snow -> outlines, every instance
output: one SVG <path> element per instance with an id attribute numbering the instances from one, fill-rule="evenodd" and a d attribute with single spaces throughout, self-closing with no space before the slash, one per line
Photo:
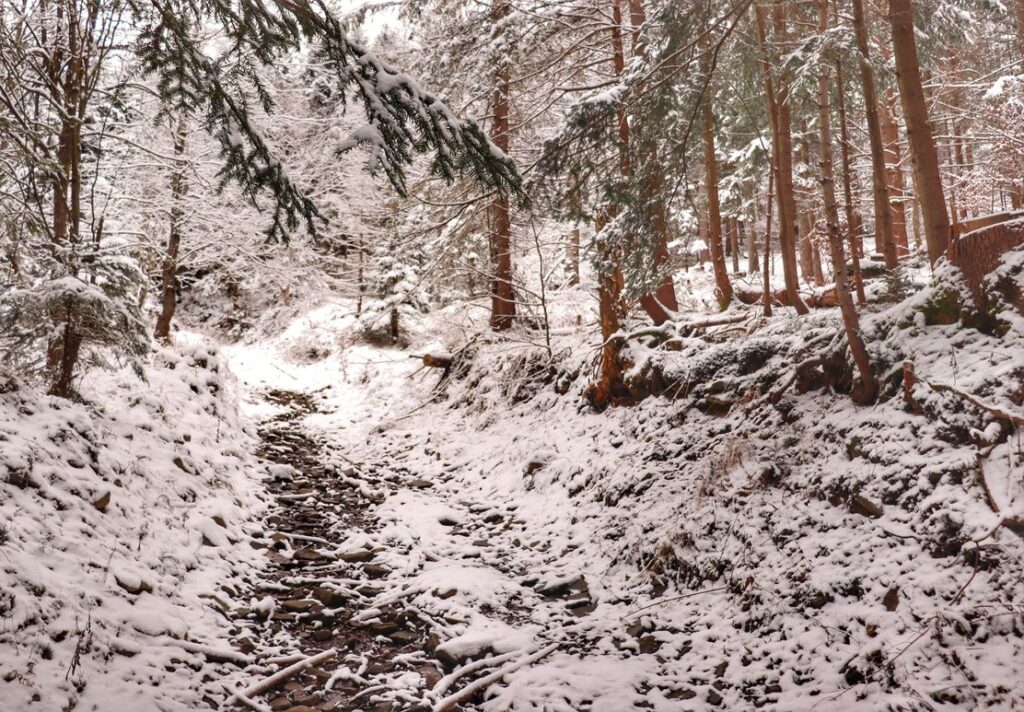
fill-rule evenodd
<path id="1" fill-rule="evenodd" d="M 252 339 L 212 352 L 197 334 L 181 333 L 176 349 L 159 351 L 143 384 L 119 374 L 91 377 L 88 396 L 106 407 L 67 404 L 19 390 L 1 394 L 5 542 L 2 576 L 16 596 L 0 665 L 23 707 L 34 692 L 88 709 L 196 709 L 204 695 L 252 686 L 260 670 L 210 663 L 202 650 L 226 652 L 230 636 L 210 596 L 251 608 L 262 630 L 279 605 L 257 582 L 262 559 L 247 545 L 263 512 L 262 478 L 294 479 L 295 467 L 257 464 L 247 419 L 262 420 L 285 412 L 264 398 L 272 389 L 310 394 L 317 407 L 298 426 L 323 446 L 323 460 L 337 478 L 365 493 L 370 526 L 326 532 L 317 548 L 338 554 L 367 549 L 384 572 L 364 596 L 349 577 L 319 582 L 358 603 L 350 624 L 381 621 L 395 609 L 411 611 L 437 642 L 430 649 L 396 654 L 393 666 L 373 667 L 355 650 L 326 679 L 327 688 L 349 683 L 367 692 L 368 704 L 437 705 L 479 679 L 496 676 L 466 710 L 750 709 L 756 701 L 773 710 L 924 708 L 923 698 L 949 709 L 1022 705 L 1024 690 L 1010 682 L 1024 663 L 1020 632 L 1022 540 L 999 522 L 1024 512 L 1020 443 L 990 414 L 928 384 L 955 385 L 986 403 L 1019 410 L 1012 387 L 1024 365 L 1023 321 L 1009 313 L 1003 337 L 927 321 L 924 308 L 947 290 L 962 291 L 953 273 L 939 268 L 930 287 L 923 271 L 908 274 L 917 291 L 902 302 L 865 309 L 862 327 L 888 385 L 886 400 L 870 408 L 856 407 L 845 394 L 789 389 L 774 406 L 764 398 L 810 349 L 827 344 L 840 324 L 835 310 L 751 320 L 738 332 L 728 324 L 675 340 L 676 351 L 639 337 L 629 340 L 630 378 L 645 379 L 655 370 L 674 385 L 671 398 L 654 397 L 597 415 L 580 405 L 597 344 L 592 301 L 582 290 L 564 290 L 551 305 L 553 366 L 537 337 L 516 345 L 488 337 L 467 304 L 456 304 L 411 320 L 408 350 L 369 344 L 350 300 L 334 296 L 300 307 L 286 324 L 277 313 Z M 437 370 L 409 354 L 457 356 L 470 339 L 476 354 L 440 391 Z M 93 647 L 69 682 L 62 676 L 88 625 Z M 689 272 L 693 304 L 711 303 L 709 273 Z M 442 658 L 453 676 L 435 689 L 418 666 Z M 902 363 L 915 363 L 914 412 L 902 398 Z M 1003 279 L 1019 279 L 1020 259 L 1010 257 L 999 267 Z M 52 658 L 24 660 L 44 644 L 52 647 Z M 304 649 L 300 641 L 275 640 L 282 652 Z M 209 667 L 210 688 L 187 665 Z M 733 404 L 721 411 L 707 407 L 711 396 Z M 979 485 L 978 461 L 997 513 Z M 242 382 L 239 395 L 221 357 Z M 106 515 L 93 505 L 110 492 Z"/>
<path id="2" fill-rule="evenodd" d="M 974 428 L 990 442 L 1001 434 L 988 416 L 919 385 L 914 394 L 935 419 L 906 412 L 899 396 L 874 408 L 858 408 L 840 393 L 785 394 L 781 406 L 735 407 L 724 416 L 700 411 L 705 387 L 714 381 L 730 392 L 788 372 L 801 350 L 838 326 L 838 314 L 826 309 L 800 319 L 783 313 L 748 335 L 682 339 L 680 352 L 631 345 L 637 375 L 654 366 L 696 390 L 675 400 L 653 399 L 598 415 L 579 408 L 578 391 L 559 397 L 544 383 L 524 380 L 525 357 L 501 342 L 479 344 L 469 370 L 438 396 L 433 389 L 436 374 L 399 351 L 348 340 L 358 330 L 345 301 L 331 298 L 269 342 L 232 347 L 232 362 L 256 390 L 282 386 L 315 394 L 320 412 L 305 419 L 304 427 L 345 459 L 429 482 L 430 487 L 389 490 L 372 509 L 375 529 L 337 534 L 345 551 L 365 545 L 390 572 L 356 620 L 376 620 L 387 606 L 411 606 L 441 639 L 435 654 L 462 661 L 508 653 L 515 659 L 552 642 L 560 645 L 550 656 L 506 673 L 472 709 L 493 710 L 665 709 L 745 709 L 758 699 L 777 709 L 873 709 L 891 705 L 917 708 L 921 696 L 956 687 L 963 706 L 984 700 L 1020 704 L 1022 691 L 1004 684 L 1024 662 L 1017 615 L 1024 594 L 1011 573 L 1024 551 L 971 483 L 977 448 L 950 438 L 950 428 Z M 925 289 L 906 302 L 870 312 L 863 321 L 879 359 L 913 359 L 920 377 L 984 393 L 1022 365 L 1018 337 L 1003 341 L 951 326 L 928 326 L 917 315 L 936 291 Z M 570 299 L 553 305 L 552 337 L 562 373 L 588 373 L 594 330 L 574 325 L 582 309 Z M 415 323 L 410 353 L 454 353 L 465 338 L 464 315 L 455 305 Z M 985 473 L 1009 513 L 1021 489 L 1016 442 L 1004 441 L 990 454 Z M 385 686 L 373 699 L 398 701 L 429 692 L 403 671 L 360 674 L 364 686 Z M 334 334 L 335 347 L 317 364 L 287 360 L 295 345 L 326 331 Z M 965 553 L 976 548 L 999 563 L 977 572 Z M 978 354 L 987 367 L 971 368 L 965 356 L 951 369 L 953 352 Z M 854 495 L 881 508 L 877 517 L 853 510 Z M 953 537 L 966 542 L 956 553 L 940 550 Z M 955 650 L 964 673 L 941 662 Z M 690 272 L 692 280 L 710 283 L 710 275 Z M 977 681 L 966 692 L 961 674 Z M 362 464 L 346 476 L 358 481 Z"/>
<path id="3" fill-rule="evenodd" d="M 246 528 L 264 509 L 252 438 L 235 414 L 235 387 L 215 352 L 205 346 L 186 346 L 176 350 L 162 349 L 154 356 L 145 384 L 129 372 L 92 374 L 84 394 L 89 406 L 38 395 L 25 388 L 5 389 L 0 398 L 0 519 L 6 536 L 0 547 L 0 601 L 6 623 L 0 629 L 0 708 L 13 709 L 192 710 L 201 706 L 206 684 L 194 670 L 206 666 L 215 679 L 224 673 L 184 646 L 197 642 L 215 643 L 227 637 L 226 621 L 210 602 L 213 595 L 226 598 L 262 565 L 246 540 Z M 227 527 L 214 524 L 213 516 L 221 516 Z M 192 463 L 185 472 L 175 461 Z"/>

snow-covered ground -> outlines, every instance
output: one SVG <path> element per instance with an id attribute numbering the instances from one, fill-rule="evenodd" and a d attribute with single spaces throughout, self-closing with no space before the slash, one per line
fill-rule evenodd
<path id="1" fill-rule="evenodd" d="M 947 280 L 902 302 L 872 307 L 863 324 L 885 390 L 882 402 L 866 409 L 808 379 L 788 380 L 795 364 L 830 341 L 839 324 L 834 312 L 745 320 L 678 337 L 670 349 L 640 337 L 629 342 L 630 380 L 669 394 L 595 414 L 582 401 L 597 349 L 592 298 L 567 289 L 552 300 L 551 352 L 541 331 L 490 337 L 474 304 L 455 304 L 409 324 L 408 349 L 372 345 L 363 340 L 351 301 L 331 297 L 217 354 L 195 335 L 178 334 L 178 347 L 158 351 L 144 383 L 125 373 L 90 375 L 83 406 L 40 396 L 13 383 L 0 389 L 0 574 L 0 709 L 187 710 L 218 704 L 287 664 L 235 646 L 258 626 L 266 564 L 280 555 L 266 547 L 275 525 L 251 423 L 280 417 L 288 407 L 271 393 L 307 393 L 313 405 L 296 425 L 318 446 L 322 465 L 367 495 L 358 527 L 337 525 L 314 539 L 329 561 L 366 550 L 348 566 L 354 577 L 371 554 L 375 579 L 350 596 L 349 623 L 385 630 L 400 617 L 411 636 L 385 661 L 351 649 L 329 662 L 324 691 L 341 681 L 359 691 L 341 709 L 460 709 L 568 712 L 727 710 L 1015 709 L 1024 705 L 1024 610 L 1021 443 L 992 409 L 1020 413 L 1024 321 L 1010 309 L 990 335 L 924 316 L 957 284 Z M 446 379 L 411 356 L 442 352 L 468 356 Z M 315 654 L 304 642 L 275 636 L 274 654 Z M 917 382 L 904 394 L 904 362 L 913 362 Z M 354 578 L 318 582 L 344 592 Z"/>
<path id="2" fill-rule="evenodd" d="M 805 347 L 834 332 L 837 316 L 830 312 L 718 330 L 706 338 L 686 338 L 677 352 L 633 347 L 638 373 L 655 365 L 678 387 L 675 400 L 656 398 L 598 415 L 586 410 L 579 397 L 595 350 L 587 303 L 580 300 L 555 313 L 553 351 L 559 355 L 550 367 L 538 334 L 514 342 L 473 339 L 476 354 L 468 370 L 437 392 L 438 371 L 425 371 L 408 353 L 359 343 L 348 302 L 328 302 L 267 343 L 229 348 L 230 361 L 255 392 L 271 388 L 315 393 L 319 409 L 304 425 L 332 454 L 393 473 L 400 486 L 372 508 L 373 528 L 333 533 L 339 550 L 368 547 L 389 573 L 357 619 L 370 624 L 397 608 L 410 609 L 436 639 L 435 648 L 376 674 L 359 673 L 369 701 L 409 709 L 413 698 L 441 708 L 462 690 L 487 689 L 469 709 L 615 712 L 630 709 L 1012 709 L 1024 703 L 1022 547 L 1019 531 L 999 524 L 1021 513 L 1020 443 L 999 437 L 1000 427 L 989 414 L 924 383 L 948 383 L 989 396 L 1008 407 L 1007 390 L 993 387 L 1024 367 L 1019 327 L 1001 339 L 951 326 L 928 326 L 916 314 L 931 292 L 872 316 L 864 324 L 886 366 L 887 401 L 860 409 L 841 394 L 783 392 L 777 405 L 756 394 L 783 382 Z M 468 341 L 450 310 L 417 324 L 411 352 L 448 351 Z M 912 392 L 916 415 L 900 396 L 903 358 L 913 359 L 921 380 Z M 425 657 L 441 659 L 450 675 L 435 682 L 413 670 Z M 989 505 L 978 475 L 979 454 L 997 509 Z M 558 383 L 568 383 L 569 395 L 555 393 Z"/>
<path id="3" fill-rule="evenodd" d="M 0 388 L 0 710 L 95 710 L 124 712 L 194 710 L 224 695 L 217 685 L 227 666 L 252 662 L 230 646 L 225 610 L 263 563 L 247 542 L 247 530 L 266 508 L 261 482 L 263 470 L 253 454 L 254 437 L 237 417 L 235 381 L 214 349 L 197 342 L 158 350 L 144 382 L 128 371 L 91 373 L 83 385 L 84 405 L 39 395 L 12 381 Z"/>

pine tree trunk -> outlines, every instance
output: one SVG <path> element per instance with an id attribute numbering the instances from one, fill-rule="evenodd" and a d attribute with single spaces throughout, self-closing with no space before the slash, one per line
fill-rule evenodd
<path id="1" fill-rule="evenodd" d="M 655 293 L 642 296 L 639 303 L 655 325 L 660 325 L 669 319 L 672 313 L 678 311 L 678 303 L 670 268 L 671 257 L 668 245 L 670 240 L 668 211 L 664 201 L 664 175 L 658 159 L 647 146 L 642 146 L 636 161 L 645 177 L 646 185 L 643 193 L 649 202 L 645 206 L 654 243 L 653 266 L 659 281 Z M 645 10 L 642 0 L 629 0 L 629 7 L 631 31 L 631 50 L 634 57 L 646 54 L 639 45 L 640 28 L 645 22 Z"/>
<path id="2" fill-rule="evenodd" d="M 747 244 L 747 271 L 749 278 L 753 278 L 760 270 L 756 237 L 756 233 L 752 225 L 748 232 L 745 220 L 739 222 L 740 241 Z"/>
<path id="3" fill-rule="evenodd" d="M 599 318 L 602 338 L 601 357 L 598 378 L 588 391 L 588 398 L 592 406 L 598 409 L 603 409 L 612 403 L 615 398 L 624 394 L 623 372 L 620 360 L 621 343 L 614 337 L 620 329 L 623 317 L 618 278 L 612 265 L 616 263 L 616 257 L 608 251 L 603 241 L 599 239 L 597 244 L 599 268 L 598 272 Z M 599 235 L 611 217 L 606 210 L 600 209 L 595 222 L 595 234 Z"/>
<path id="4" fill-rule="evenodd" d="M 720 211 L 718 177 L 715 143 L 714 122 L 711 93 L 708 89 L 704 102 L 704 132 L 706 185 L 708 202 L 709 248 L 713 265 L 716 287 L 716 298 L 721 309 L 727 308 L 732 299 L 732 288 L 727 271 L 723 246 L 722 217 Z"/>
<path id="5" fill-rule="evenodd" d="M 80 46 L 78 10 L 75 0 L 65 0 L 57 4 L 58 26 L 54 31 L 53 48 L 50 58 L 51 92 L 53 103 L 62 107 L 61 127 L 57 142 L 57 169 L 54 173 L 53 191 L 52 239 L 59 251 L 79 243 L 81 219 L 81 126 L 85 107 L 82 99 L 87 72 L 86 59 Z M 68 298 L 51 314 L 60 331 L 47 344 L 47 371 L 52 380 L 49 394 L 68 399 L 74 394 L 73 380 L 84 336 L 78 319 L 77 306 L 72 298 Z M 73 263 L 66 266 L 73 273 L 77 271 L 77 265 Z M 67 41 L 67 57 L 61 44 L 63 38 Z"/>
<path id="6" fill-rule="evenodd" d="M 766 222 L 764 240 L 764 251 L 762 284 L 763 292 L 762 297 L 763 313 L 766 318 L 772 316 L 772 296 L 770 282 L 770 271 L 772 263 L 771 239 L 773 210 L 773 193 L 776 177 L 776 172 L 774 162 L 774 154 L 768 158 L 770 162 L 766 207 Z"/>
<path id="7" fill-rule="evenodd" d="M 516 316 L 516 305 L 513 285 L 511 220 L 508 194 L 500 193 L 494 199 L 490 207 L 490 230 L 489 243 L 492 275 L 490 327 L 496 331 L 505 331 L 513 326 Z M 509 150 L 509 125 L 510 69 L 505 58 L 501 58 L 494 74 L 493 110 L 490 138 L 494 145 L 507 154 Z M 494 0 L 491 14 L 492 20 L 499 29 L 511 10 L 508 0 Z"/>
<path id="8" fill-rule="evenodd" d="M 933 264 L 945 254 L 952 233 L 943 190 L 937 154 L 923 89 L 915 39 L 913 8 L 910 0 L 889 0 L 889 13 L 896 70 L 915 178 L 914 182 L 923 217 L 925 238 L 929 260 Z"/>
<path id="9" fill-rule="evenodd" d="M 863 0 L 853 0 L 853 21 L 857 45 L 860 53 L 860 63 L 862 87 L 870 145 L 876 232 L 876 249 L 880 249 L 885 258 L 886 266 L 891 269 L 896 267 L 898 262 L 893 233 L 891 212 L 877 95 L 873 69 L 871 65 Z"/>
<path id="10" fill-rule="evenodd" d="M 177 276 L 181 223 L 183 213 L 181 204 L 186 191 L 186 182 L 182 160 L 185 148 L 187 132 L 186 116 L 183 112 L 179 117 L 175 133 L 173 148 L 175 163 L 171 179 L 171 209 L 169 233 L 165 252 L 161 267 L 161 311 L 157 319 L 154 336 L 161 341 L 168 341 L 173 317 L 176 311 L 178 283 Z"/>
<path id="11" fill-rule="evenodd" d="M 909 240 L 904 199 L 905 184 L 901 164 L 902 158 L 899 143 L 899 133 L 895 110 L 895 97 L 891 91 L 886 91 L 882 105 L 882 124 L 887 186 L 889 191 L 890 211 L 893 234 L 898 258 L 909 256 Z"/>
<path id="12" fill-rule="evenodd" d="M 866 299 L 860 265 L 860 259 L 864 256 L 860 240 L 860 228 L 862 221 L 853 204 L 852 174 L 846 110 L 845 87 L 841 60 L 837 53 L 835 60 L 837 99 L 841 136 L 841 153 L 843 170 L 844 196 L 844 203 L 847 222 L 847 241 L 851 258 L 853 281 L 859 306 L 866 304 Z"/>
<path id="13" fill-rule="evenodd" d="M 800 296 L 796 256 L 796 208 L 793 175 L 793 153 L 790 111 L 790 89 L 787 71 L 781 74 L 777 94 L 771 72 L 771 65 L 779 63 L 777 58 L 769 59 L 768 55 L 764 16 L 765 8 L 759 5 L 756 9 L 757 28 L 763 55 L 761 64 L 768 102 L 773 135 L 773 162 L 775 166 L 775 188 L 777 200 L 780 252 L 782 257 L 784 282 L 787 298 L 799 314 L 806 314 L 810 311 Z M 777 3 L 773 8 L 773 18 L 776 38 L 783 42 L 786 38 L 786 23 L 785 8 Z"/>
<path id="14" fill-rule="evenodd" d="M 735 217 L 730 217 L 730 240 L 732 255 L 733 273 L 736 274 L 740 271 L 739 265 L 740 257 L 739 236 L 738 219 Z"/>
<path id="15" fill-rule="evenodd" d="M 850 292 L 846 267 L 835 188 L 832 147 L 829 64 L 821 63 L 818 90 L 818 109 L 819 113 L 821 184 L 831 256 L 834 266 L 836 289 L 849 346 L 861 379 L 861 388 L 854 387 L 854 399 L 859 403 L 865 404 L 873 402 L 877 396 L 878 387 L 872 372 L 869 356 L 860 331 L 859 318 Z M 824 34 L 828 28 L 828 13 L 827 0 L 817 0 L 819 33 Z"/>
<path id="16" fill-rule="evenodd" d="M 1015 20 L 1018 50 L 1024 56 L 1024 0 L 1015 0 Z"/>

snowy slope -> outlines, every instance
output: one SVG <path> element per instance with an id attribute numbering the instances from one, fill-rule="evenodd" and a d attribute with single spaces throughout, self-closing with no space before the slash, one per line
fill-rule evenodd
<path id="1" fill-rule="evenodd" d="M 248 545 L 246 530 L 265 506 L 260 489 L 261 467 L 251 454 L 253 440 L 238 417 L 234 383 L 214 350 L 198 345 L 158 350 L 145 383 L 128 373 L 90 373 L 83 388 L 87 404 L 75 404 L 35 393 L 12 382 L 0 389 L 0 686 L 0 709 L 140 711 L 147 710 L 191 710 L 205 707 L 203 697 L 223 698 L 217 684 L 231 665 L 247 662 L 226 640 L 229 622 L 222 612 L 262 560 Z"/>

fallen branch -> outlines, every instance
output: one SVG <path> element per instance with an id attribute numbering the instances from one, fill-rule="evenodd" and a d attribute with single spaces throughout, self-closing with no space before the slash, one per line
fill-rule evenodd
<path id="1" fill-rule="evenodd" d="M 971 394 L 949 385 L 932 383 L 925 381 L 921 381 L 929 386 L 933 391 L 951 393 L 980 409 L 988 412 L 993 415 L 998 419 L 1006 421 L 1018 426 L 1024 426 L 1024 415 L 1014 413 L 995 405 L 985 402 Z"/>
<path id="2" fill-rule="evenodd" d="M 320 544 L 328 546 L 334 546 L 335 544 L 323 538 L 312 536 L 303 535 L 284 532 L 276 532 L 280 535 L 293 540 Z"/>
<path id="3" fill-rule="evenodd" d="M 551 653 L 559 647 L 560 643 L 554 643 L 532 654 L 519 659 L 468 685 L 457 692 L 437 702 L 432 708 L 432 712 L 444 712 L 471 698 L 479 692 L 502 679 L 507 675 L 519 669 L 542 659 Z"/>
<path id="4" fill-rule="evenodd" d="M 440 679 L 435 685 L 431 691 L 435 697 L 442 695 L 460 678 L 468 674 L 485 668 L 497 666 L 514 659 L 521 654 L 521 651 L 513 651 L 504 654 L 474 661 L 466 664 Z"/>
<path id="5" fill-rule="evenodd" d="M 252 707 L 250 698 L 263 694 L 310 667 L 335 657 L 337 653 L 335 647 L 314 655 L 307 657 L 248 687 L 234 694 L 233 698 Z"/>
<path id="6" fill-rule="evenodd" d="M 681 595 L 662 600 L 656 601 L 650 604 L 641 607 L 622 616 L 620 620 L 625 620 L 634 615 L 648 609 L 658 606 L 686 599 L 709 593 L 718 592 L 728 590 L 728 586 L 720 586 L 704 590 Z"/>
<path id="7" fill-rule="evenodd" d="M 231 663 L 243 667 L 250 665 L 254 662 L 253 658 L 240 652 L 228 649 L 221 649 L 206 645 L 189 641 L 178 640 L 167 638 L 173 641 L 173 644 L 188 652 L 204 655 L 203 656 L 211 662 L 218 663 Z"/>

